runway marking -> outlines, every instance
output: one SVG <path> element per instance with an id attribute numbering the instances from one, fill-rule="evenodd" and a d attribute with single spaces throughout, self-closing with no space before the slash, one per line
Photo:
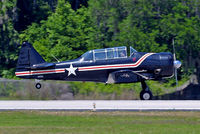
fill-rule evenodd
<path id="1" fill-rule="evenodd" d="M 58 110 L 69 111 L 79 111 L 94 110 L 94 103 L 95 105 L 95 110 L 98 111 L 143 111 L 141 110 L 148 111 L 169 111 L 167 110 L 176 111 L 182 111 L 180 110 L 187 111 L 200 111 L 200 101 L 148 101 L 128 100 L 107 100 L 109 101 L 103 100 L 74 100 L 72 101 L 0 101 L 0 110 L 45 110 L 54 111 Z"/>

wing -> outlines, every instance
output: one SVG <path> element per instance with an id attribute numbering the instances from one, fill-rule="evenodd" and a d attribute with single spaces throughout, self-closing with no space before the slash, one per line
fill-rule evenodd
<path id="1" fill-rule="evenodd" d="M 116 71 L 109 74 L 108 79 L 106 83 L 130 83 L 139 82 L 143 79 L 147 80 L 152 79 L 153 79 L 152 76 L 153 78 L 152 74 L 146 72 L 148 71 L 144 70 L 135 71 L 129 70 L 118 70 L 120 71 Z"/>

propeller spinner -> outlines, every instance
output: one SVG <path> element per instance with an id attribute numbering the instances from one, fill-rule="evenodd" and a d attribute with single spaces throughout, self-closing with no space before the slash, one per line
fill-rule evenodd
<path id="1" fill-rule="evenodd" d="M 176 69 L 180 68 L 182 64 L 181 61 L 177 60 L 174 60 L 174 65 L 175 69 Z"/>

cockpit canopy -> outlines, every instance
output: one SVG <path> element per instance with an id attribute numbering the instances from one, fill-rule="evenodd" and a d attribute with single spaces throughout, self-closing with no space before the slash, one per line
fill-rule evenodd
<path id="1" fill-rule="evenodd" d="M 87 52 L 81 56 L 81 61 L 94 61 L 103 60 L 114 59 L 123 58 L 127 58 L 127 50 L 126 46 L 121 46 L 123 47 L 115 47 L 111 48 L 99 49 L 92 50 Z M 130 55 L 131 55 L 136 52 L 137 52 L 136 50 L 131 47 L 130 48 Z"/>

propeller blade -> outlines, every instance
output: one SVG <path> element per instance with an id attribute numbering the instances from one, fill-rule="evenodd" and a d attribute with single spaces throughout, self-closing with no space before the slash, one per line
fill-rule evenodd
<path id="1" fill-rule="evenodd" d="M 178 80 L 177 75 L 177 70 L 176 67 L 174 71 L 176 72 L 174 72 L 175 74 L 176 86 L 177 88 L 178 84 Z"/>
<path id="2" fill-rule="evenodd" d="M 176 82 L 176 90 L 178 86 L 177 70 L 181 65 L 181 62 L 177 60 L 176 59 L 175 50 L 174 39 L 174 37 L 172 41 L 173 49 L 174 63 L 174 74 Z"/>
<path id="3" fill-rule="evenodd" d="M 174 39 L 173 37 L 172 43 L 173 47 L 173 51 L 174 61 L 176 61 L 175 48 L 174 43 Z"/>

